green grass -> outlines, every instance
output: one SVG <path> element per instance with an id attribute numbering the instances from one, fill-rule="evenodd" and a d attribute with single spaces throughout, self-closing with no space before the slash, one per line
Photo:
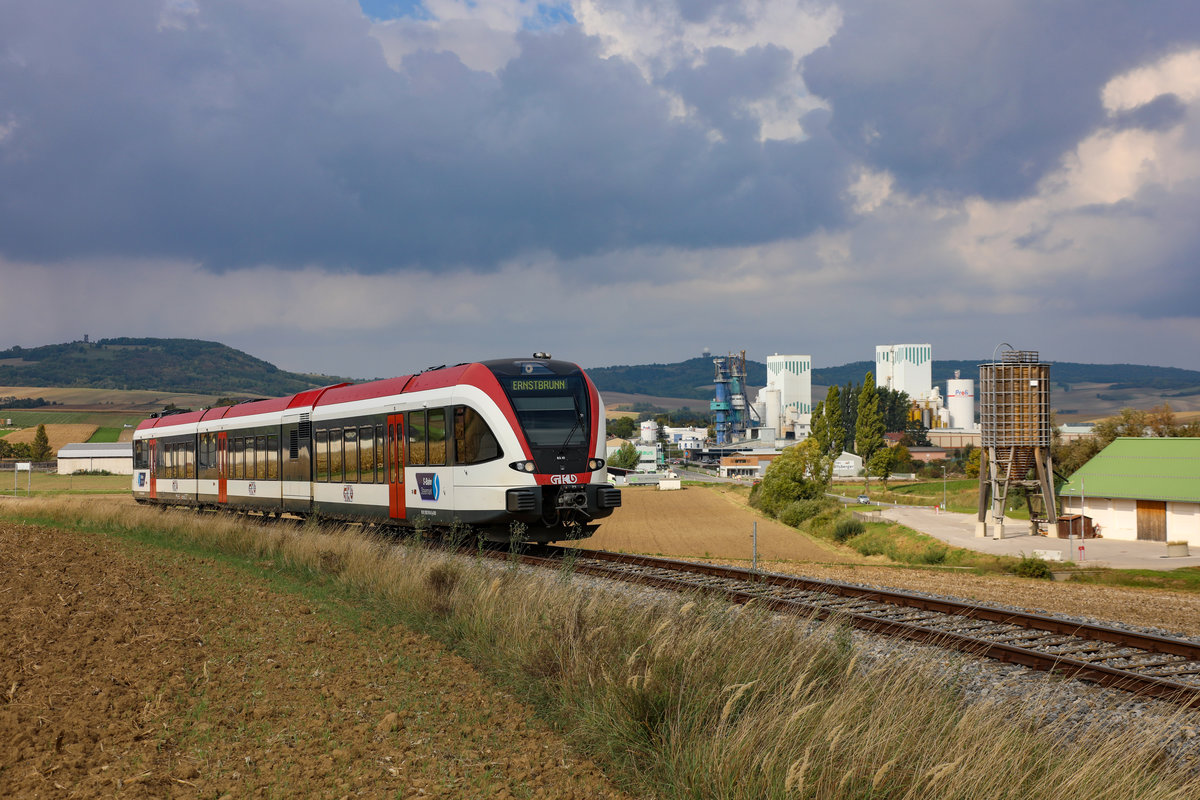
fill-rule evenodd
<path id="1" fill-rule="evenodd" d="M 890 482 L 888 490 L 884 490 L 881 482 L 877 479 L 872 479 L 868 494 L 873 501 L 903 505 L 933 506 L 942 504 L 944 495 L 948 511 L 963 513 L 976 513 L 978 508 L 978 478 L 957 478 L 947 481 L 944 488 L 941 480 L 912 483 L 900 483 Z M 1028 511 L 1023 498 L 1010 493 L 1005 514 L 1010 517 L 1021 519 L 1029 519 Z M 841 483 L 831 487 L 830 492 L 846 497 L 853 497 L 866 491 L 861 483 L 847 484 Z"/>
<path id="2" fill-rule="evenodd" d="M 117 443 L 121 434 L 124 429 L 121 427 L 99 427 L 87 442 L 93 443 Z"/>
<path id="3" fill-rule="evenodd" d="M 1200 592 L 1200 567 L 1183 567 L 1171 571 L 1139 570 L 1132 569 L 1122 570 L 1109 569 L 1085 571 L 1071 577 L 1070 581 L 1089 584 L 1139 588 L 1161 589 L 1179 592 L 1196 593 Z"/>
<path id="4" fill-rule="evenodd" d="M 18 496 L 25 496 L 28 490 L 35 496 L 48 496 L 78 494 L 115 494 L 131 492 L 132 477 L 127 475 L 60 475 L 52 473 L 35 472 L 31 473 L 16 473 L 16 492 Z M 13 494 L 13 472 L 0 472 L 0 496 Z"/>

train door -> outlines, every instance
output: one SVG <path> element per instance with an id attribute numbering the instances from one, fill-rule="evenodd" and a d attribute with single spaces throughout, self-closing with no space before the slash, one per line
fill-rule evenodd
<path id="1" fill-rule="evenodd" d="M 389 489 L 389 516 L 393 519 L 406 519 L 406 501 L 404 488 L 405 458 L 404 445 L 405 439 L 403 414 L 390 414 L 387 418 L 387 455 L 386 459 Z"/>
<path id="2" fill-rule="evenodd" d="M 228 450 L 228 443 L 227 432 L 222 431 L 217 434 L 218 503 L 227 503 Z"/>
<path id="3" fill-rule="evenodd" d="M 148 465 L 149 469 L 149 492 L 151 500 L 157 498 L 156 482 L 157 468 L 157 442 L 154 438 L 148 441 L 149 451 Z"/>

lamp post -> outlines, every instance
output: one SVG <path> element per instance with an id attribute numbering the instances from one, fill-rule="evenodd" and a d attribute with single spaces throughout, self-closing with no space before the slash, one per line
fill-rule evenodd
<path id="1" fill-rule="evenodd" d="M 941 468 L 943 473 L 943 499 L 942 510 L 946 510 L 947 497 L 946 490 L 946 468 L 943 464 Z"/>

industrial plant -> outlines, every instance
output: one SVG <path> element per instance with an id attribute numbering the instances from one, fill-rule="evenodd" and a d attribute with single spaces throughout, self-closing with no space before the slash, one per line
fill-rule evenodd
<path id="1" fill-rule="evenodd" d="M 705 358 L 712 357 L 714 393 L 710 405 L 713 437 L 708 439 L 706 430 L 686 427 L 659 429 L 654 421 L 643 421 L 637 446 L 642 459 L 638 469 L 651 472 L 665 461 L 668 447 L 684 457 L 720 462 L 723 475 L 761 476 L 775 453 L 811 435 L 813 411 L 812 383 L 813 357 L 807 354 L 773 354 L 766 357 L 766 385 L 749 398 L 752 389 L 747 384 L 746 351 L 713 356 L 705 349 Z M 945 450 L 981 445 L 980 429 L 976 419 L 975 381 L 957 373 L 941 387 L 932 382 L 932 347 L 929 343 L 876 345 L 875 352 L 875 385 L 908 395 L 908 420 L 924 428 L 932 446 L 928 455 L 941 457 Z M 849 452 L 835 463 L 835 474 L 858 475 L 863 467 L 855 455 Z"/>

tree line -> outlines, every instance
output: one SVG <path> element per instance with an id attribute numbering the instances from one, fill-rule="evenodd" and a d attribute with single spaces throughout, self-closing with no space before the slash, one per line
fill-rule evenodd
<path id="1" fill-rule="evenodd" d="M 44 424 L 39 424 L 32 443 L 11 443 L 0 437 L 0 459 L 12 459 L 42 462 L 52 460 L 53 454 Z"/>

